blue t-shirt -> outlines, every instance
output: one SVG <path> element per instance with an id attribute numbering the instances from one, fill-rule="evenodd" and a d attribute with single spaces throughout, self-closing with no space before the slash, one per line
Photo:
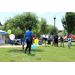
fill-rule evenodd
<path id="1" fill-rule="evenodd" d="M 13 43 L 15 41 L 13 40 L 9 40 L 10 43 Z"/>
<path id="2" fill-rule="evenodd" d="M 33 32 L 30 30 L 28 30 L 25 35 L 26 35 L 26 39 L 32 39 L 31 36 L 33 36 Z"/>
<path id="3" fill-rule="evenodd" d="M 55 37 L 55 35 L 53 35 L 53 40 Z"/>
<path id="4" fill-rule="evenodd" d="M 21 41 L 24 42 L 25 42 L 25 38 L 21 38 Z"/>

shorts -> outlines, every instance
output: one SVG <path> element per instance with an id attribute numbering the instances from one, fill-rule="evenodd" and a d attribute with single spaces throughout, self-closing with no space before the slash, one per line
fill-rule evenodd
<path id="1" fill-rule="evenodd" d="M 22 42 L 22 45 L 25 45 L 25 42 Z"/>
<path id="2" fill-rule="evenodd" d="M 71 46 L 71 42 L 68 42 L 68 46 Z"/>
<path id="3" fill-rule="evenodd" d="M 61 45 L 63 43 L 64 45 L 64 41 L 61 41 Z"/>

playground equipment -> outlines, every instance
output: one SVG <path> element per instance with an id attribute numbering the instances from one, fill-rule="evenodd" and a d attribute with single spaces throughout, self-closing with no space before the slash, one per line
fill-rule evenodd
<path id="1" fill-rule="evenodd" d="M 65 40 L 69 37 L 66 36 L 64 36 L 63 39 Z M 75 36 L 73 35 L 72 34 L 72 39 L 75 39 Z"/>
<path id="2" fill-rule="evenodd" d="M 73 35 L 72 34 L 72 38 L 75 39 L 75 36 Z"/>
<path id="3" fill-rule="evenodd" d="M 67 36 L 64 36 L 63 39 L 66 40 L 67 38 Z"/>

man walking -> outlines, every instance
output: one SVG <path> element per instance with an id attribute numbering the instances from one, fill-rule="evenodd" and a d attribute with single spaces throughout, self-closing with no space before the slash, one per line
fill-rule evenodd
<path id="1" fill-rule="evenodd" d="M 31 31 L 31 27 L 28 27 L 29 30 L 26 32 L 25 36 L 27 45 L 24 53 L 26 53 L 26 52 L 29 47 L 29 53 L 30 55 L 31 46 L 33 38 L 33 32 Z"/>

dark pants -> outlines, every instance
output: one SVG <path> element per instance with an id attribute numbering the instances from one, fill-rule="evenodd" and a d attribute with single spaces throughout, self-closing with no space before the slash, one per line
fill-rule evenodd
<path id="1" fill-rule="evenodd" d="M 29 47 L 29 52 L 31 49 L 32 39 L 27 39 L 26 41 L 27 45 L 25 50 L 27 50 Z"/>

